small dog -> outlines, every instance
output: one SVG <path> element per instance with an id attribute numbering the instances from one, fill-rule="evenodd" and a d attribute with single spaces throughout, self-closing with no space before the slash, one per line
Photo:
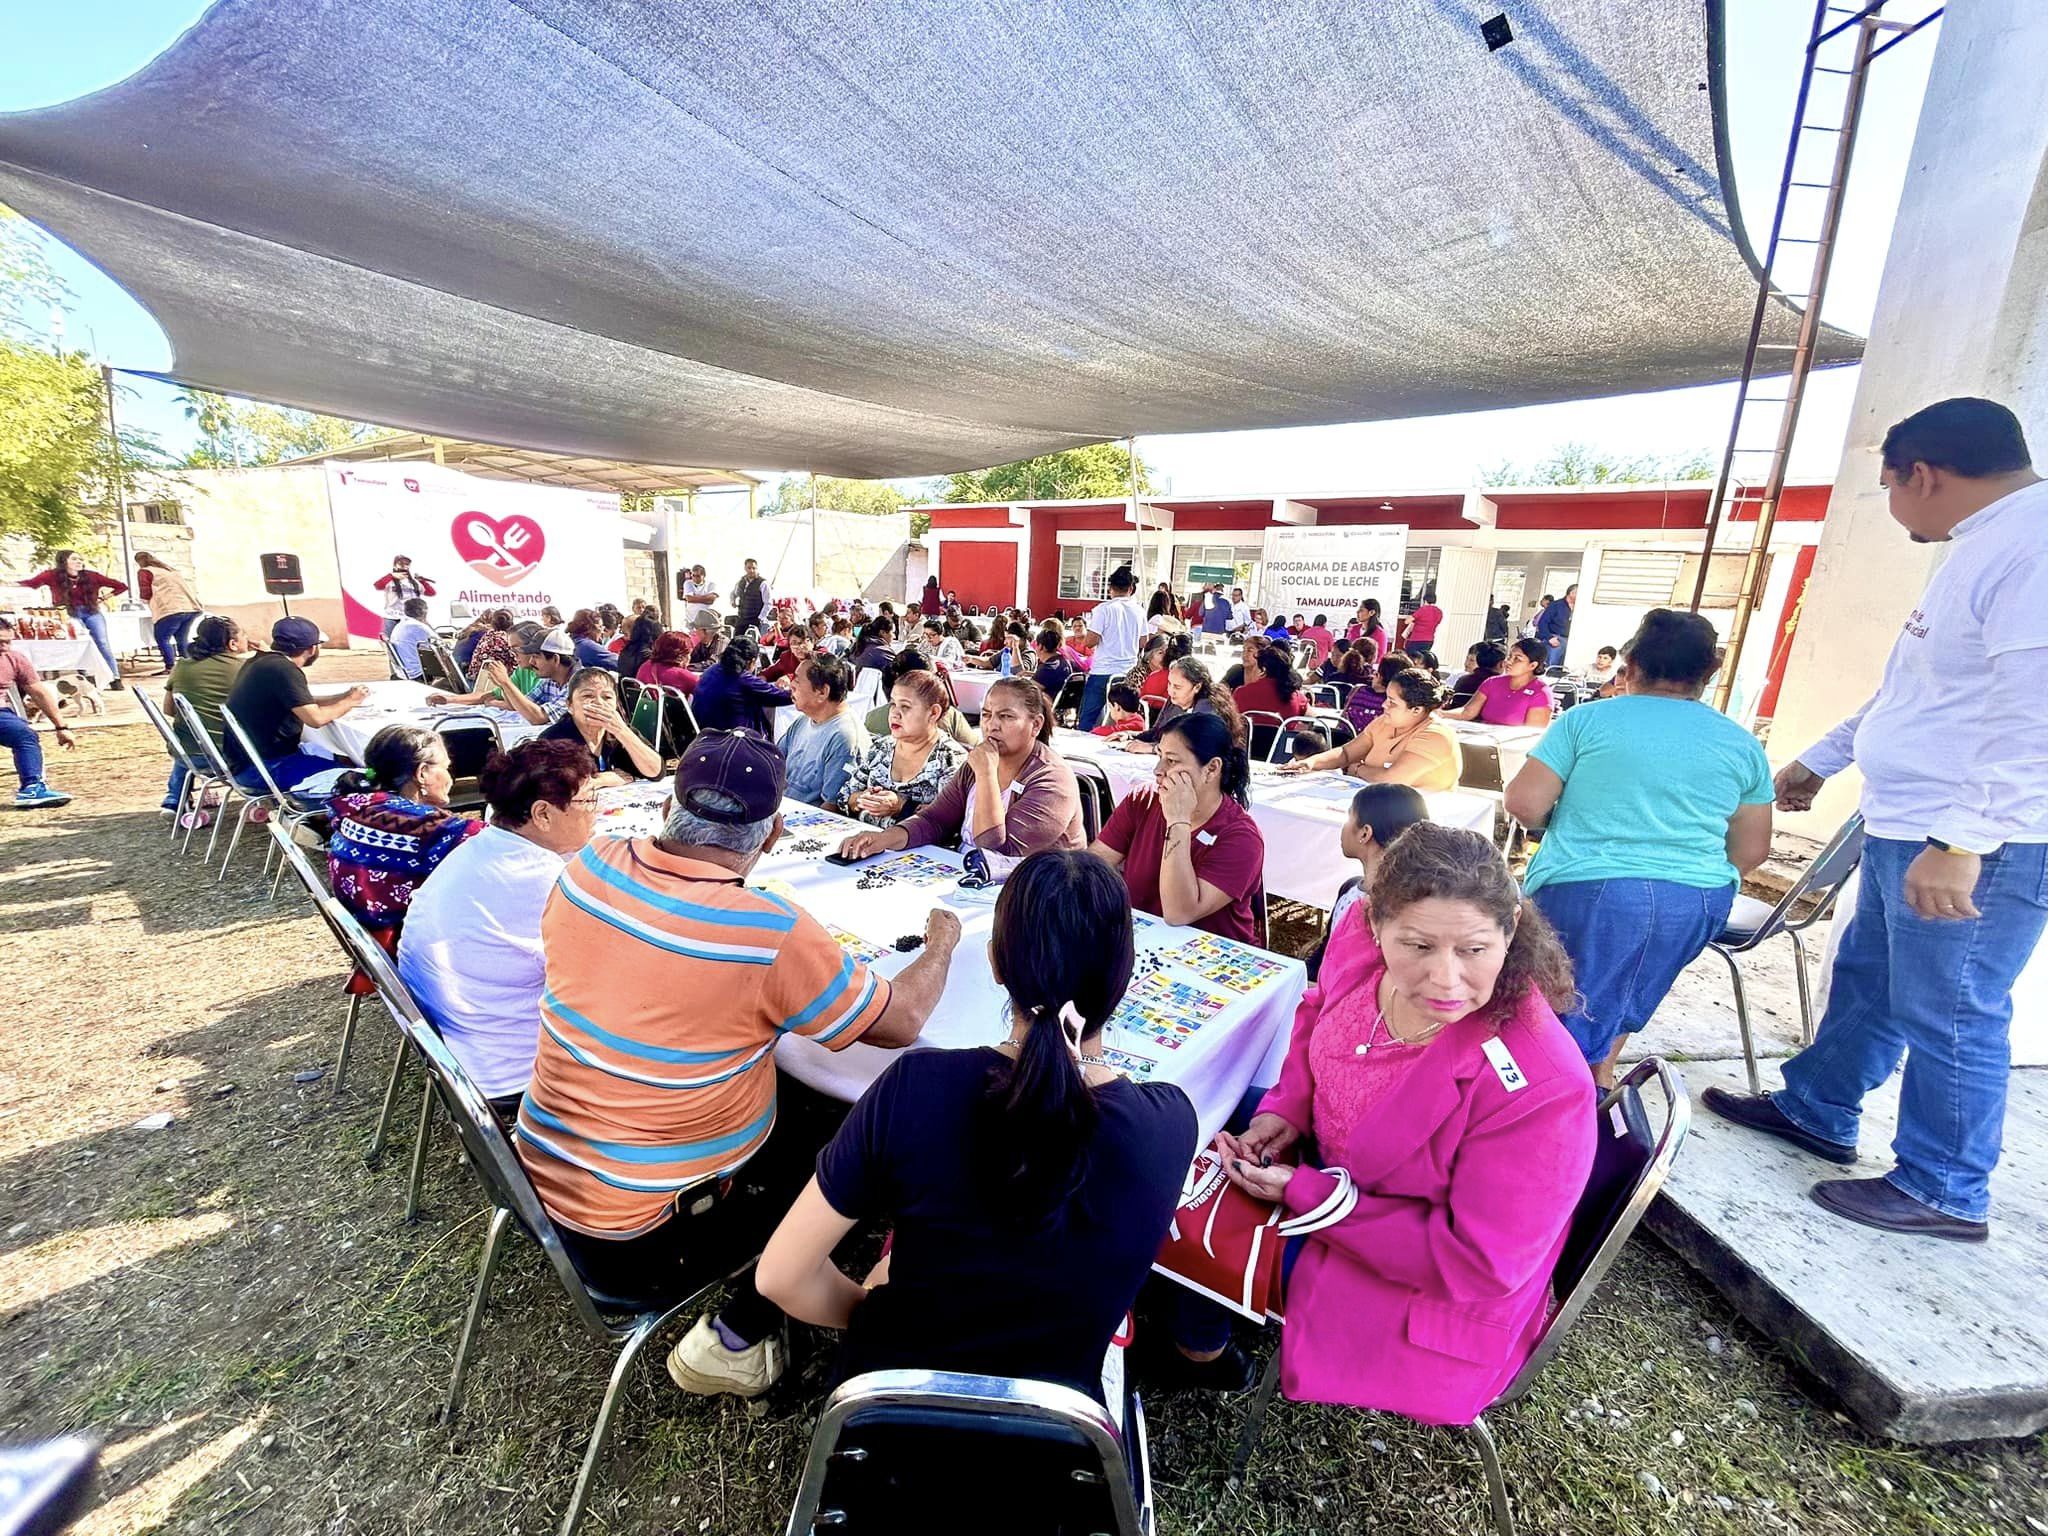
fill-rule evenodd
<path id="1" fill-rule="evenodd" d="M 51 680 L 59 697 L 60 709 L 68 718 L 76 718 L 88 713 L 99 717 L 106 713 L 106 704 L 96 679 L 82 673 L 60 675 Z"/>

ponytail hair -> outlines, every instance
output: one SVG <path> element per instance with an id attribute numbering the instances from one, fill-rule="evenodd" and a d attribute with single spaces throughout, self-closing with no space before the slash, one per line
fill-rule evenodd
<path id="1" fill-rule="evenodd" d="M 363 794 L 379 791 L 395 793 L 416 778 L 420 765 L 440 740 L 435 732 L 416 726 L 399 724 L 383 727 L 372 737 L 364 751 L 364 767 L 344 772 L 335 783 L 334 794 Z"/>
<path id="2" fill-rule="evenodd" d="M 1024 1029 L 1017 1061 L 1002 1060 L 989 1074 L 976 1151 L 990 1177 L 1009 1196 L 1005 1214 L 1021 1226 L 1036 1227 L 1073 1194 L 1083 1178 L 1098 1111 L 1077 1057 L 1086 1042 L 1096 1040 L 1127 989 L 1135 960 L 1134 929 L 1127 889 L 1120 875 L 1099 857 L 1083 850 L 1045 850 L 1026 857 L 1003 884 L 997 900 L 988 950 L 991 967 L 1009 995 L 1012 1029 Z"/>
<path id="3" fill-rule="evenodd" d="M 1248 810 L 1250 806 L 1248 753 L 1243 742 L 1232 735 L 1228 723 L 1218 715 L 1191 711 L 1176 717 L 1161 734 L 1178 736 L 1199 765 L 1206 767 L 1210 762 L 1221 761 L 1221 788 L 1224 794 Z"/>

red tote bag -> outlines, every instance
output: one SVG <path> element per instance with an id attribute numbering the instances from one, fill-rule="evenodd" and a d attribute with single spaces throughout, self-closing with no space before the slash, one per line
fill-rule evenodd
<path id="1" fill-rule="evenodd" d="M 1207 1147 L 1196 1156 L 1185 1179 L 1181 1201 L 1152 1269 L 1253 1321 L 1280 1320 L 1281 1268 L 1286 1239 L 1342 1222 L 1356 1206 L 1357 1193 L 1349 1173 L 1340 1167 L 1325 1170 L 1337 1183 L 1332 1195 L 1313 1211 L 1285 1219 L 1279 1206 L 1256 1198 L 1228 1181 L 1221 1153 Z"/>

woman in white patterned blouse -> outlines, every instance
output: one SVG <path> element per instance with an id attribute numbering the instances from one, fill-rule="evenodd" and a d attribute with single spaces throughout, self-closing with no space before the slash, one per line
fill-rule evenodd
<path id="1" fill-rule="evenodd" d="M 950 701 L 939 678 L 927 669 L 905 672 L 892 686 L 888 711 L 888 735 L 875 739 L 867 756 L 847 771 L 846 807 L 868 825 L 887 827 L 907 818 L 934 800 L 962 759 L 959 745 L 939 728 Z"/>

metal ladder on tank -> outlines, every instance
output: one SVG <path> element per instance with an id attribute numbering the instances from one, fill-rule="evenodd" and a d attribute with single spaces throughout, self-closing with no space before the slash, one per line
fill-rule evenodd
<path id="1" fill-rule="evenodd" d="M 1709 506 L 1703 546 L 1690 606 L 1697 613 L 1705 597 L 1718 532 L 1730 503 L 1755 508 L 1755 530 L 1747 553 L 1713 702 L 1718 710 L 1727 710 L 1754 608 L 1761 600 L 1770 541 L 1820 326 L 1820 314 L 1839 225 L 1869 69 L 1876 59 L 1943 14 L 1940 7 L 1909 23 L 1883 18 L 1888 0 L 1850 6 L 1817 0 L 1727 443 Z M 1799 323 L 1792 342 L 1765 341 L 1765 322 L 1774 301 L 1798 307 Z M 1763 392 L 1758 386 L 1773 384 L 1783 374 L 1782 393 Z"/>

